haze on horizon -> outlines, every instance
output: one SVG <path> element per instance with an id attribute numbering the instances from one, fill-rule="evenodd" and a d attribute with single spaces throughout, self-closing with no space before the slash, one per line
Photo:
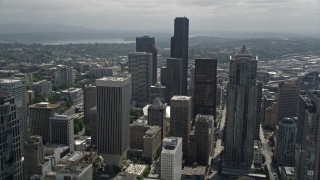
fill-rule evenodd
<path id="1" fill-rule="evenodd" d="M 187 16 L 190 20 L 190 31 L 197 32 L 224 31 L 267 32 L 311 33 L 320 33 L 320 0 L 0 0 L 0 24 L 4 24 L 23 23 L 28 24 L 51 23 L 56 23 L 102 30 L 120 30 L 168 32 L 172 32 L 173 28 L 173 18 L 179 16 Z"/>

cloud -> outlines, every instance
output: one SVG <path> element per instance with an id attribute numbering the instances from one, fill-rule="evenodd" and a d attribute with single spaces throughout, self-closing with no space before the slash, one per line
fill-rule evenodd
<path id="1" fill-rule="evenodd" d="M 102 29 L 133 29 L 168 30 L 172 29 L 173 20 L 175 16 L 188 16 L 190 19 L 190 25 L 192 30 L 227 30 L 232 29 L 236 30 L 265 31 L 320 31 L 320 0 L 88 0 L 0 0 L 0 24 L 25 22 L 23 23 L 60 23 L 83 26 Z"/>

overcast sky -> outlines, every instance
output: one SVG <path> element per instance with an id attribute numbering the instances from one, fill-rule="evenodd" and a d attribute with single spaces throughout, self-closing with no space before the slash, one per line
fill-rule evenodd
<path id="1" fill-rule="evenodd" d="M 0 24 L 15 23 L 60 23 L 68 25 L 82 26 L 95 29 L 116 30 L 144 30 L 160 32 L 162 31 L 171 32 L 173 28 L 173 19 L 177 16 L 187 16 L 190 20 L 190 31 L 245 31 L 280 32 L 320 32 L 320 0 L 0 0 Z"/>

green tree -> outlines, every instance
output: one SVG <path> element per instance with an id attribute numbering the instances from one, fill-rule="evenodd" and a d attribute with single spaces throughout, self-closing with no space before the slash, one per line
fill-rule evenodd
<path id="1" fill-rule="evenodd" d="M 80 130 L 79 126 L 77 125 L 79 124 L 74 124 L 74 134 L 78 134 L 78 133 Z"/>

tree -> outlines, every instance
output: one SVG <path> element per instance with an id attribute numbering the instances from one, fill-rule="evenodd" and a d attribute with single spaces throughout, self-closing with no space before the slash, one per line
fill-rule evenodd
<path id="1" fill-rule="evenodd" d="M 79 126 L 76 124 L 74 124 L 74 134 L 78 134 L 78 133 L 80 130 Z"/>

